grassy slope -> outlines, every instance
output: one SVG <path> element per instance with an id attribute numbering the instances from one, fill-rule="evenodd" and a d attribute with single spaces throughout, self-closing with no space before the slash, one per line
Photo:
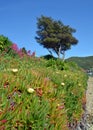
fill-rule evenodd
<path id="1" fill-rule="evenodd" d="M 82 105 L 86 104 L 85 103 L 85 95 L 86 83 L 87 79 L 85 74 L 75 65 L 72 63 L 64 63 L 60 61 L 49 60 L 49 61 L 43 59 L 35 58 L 27 58 L 27 57 L 22 59 L 18 58 L 13 58 L 9 56 L 5 55 L 7 56 L 0 57 L 0 129 L 22 129 L 29 130 L 27 129 L 38 130 L 49 130 L 47 129 L 54 130 L 59 130 L 63 129 L 68 130 L 68 123 L 71 122 L 80 120 L 81 117 L 83 113 Z M 13 68 L 19 69 L 18 70 L 18 72 L 13 72 Z M 29 88 L 34 91 L 28 91 Z"/>

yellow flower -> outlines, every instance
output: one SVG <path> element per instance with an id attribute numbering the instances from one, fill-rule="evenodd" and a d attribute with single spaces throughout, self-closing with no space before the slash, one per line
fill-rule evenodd
<path id="1" fill-rule="evenodd" d="M 58 108 L 60 105 L 61 104 L 57 104 Z"/>
<path id="2" fill-rule="evenodd" d="M 66 84 L 62 82 L 61 85 L 64 86 Z"/>
<path id="3" fill-rule="evenodd" d="M 14 73 L 18 72 L 18 69 L 12 69 L 10 70 Z"/>
<path id="4" fill-rule="evenodd" d="M 29 93 L 33 93 L 34 91 L 34 89 L 32 88 L 28 88 L 27 91 Z"/>

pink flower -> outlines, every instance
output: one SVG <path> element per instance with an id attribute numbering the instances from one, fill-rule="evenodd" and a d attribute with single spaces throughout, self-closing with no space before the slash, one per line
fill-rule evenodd
<path id="1" fill-rule="evenodd" d="M 64 107 L 64 104 L 60 105 L 59 103 L 58 106 L 57 106 L 59 110 L 64 109 L 65 105 Z"/>
<path id="2" fill-rule="evenodd" d="M 0 121 L 3 123 L 6 123 L 7 121 L 8 120 L 4 119 Z"/>
<path id="3" fill-rule="evenodd" d="M 28 57 L 29 56 L 31 55 L 31 51 L 29 49 L 27 52 Z"/>
<path id="4" fill-rule="evenodd" d="M 34 51 L 31 55 L 31 57 L 34 57 L 35 56 L 35 52 Z"/>
<path id="5" fill-rule="evenodd" d="M 29 49 L 26 54 L 25 54 L 21 48 L 18 48 L 17 44 L 13 43 L 15 44 L 12 44 L 11 49 L 17 54 L 21 57 L 24 57 L 26 55 L 30 57 L 34 57 L 35 56 L 35 52 L 31 53 L 31 51 Z"/>
<path id="6" fill-rule="evenodd" d="M 9 86 L 9 82 L 7 80 L 4 84 L 4 88 L 7 88 Z"/>
<path id="7" fill-rule="evenodd" d="M 17 52 L 19 51 L 19 49 L 17 45 L 18 44 L 13 43 L 15 44 L 12 44 L 11 48 L 13 48 L 11 49 Z"/>

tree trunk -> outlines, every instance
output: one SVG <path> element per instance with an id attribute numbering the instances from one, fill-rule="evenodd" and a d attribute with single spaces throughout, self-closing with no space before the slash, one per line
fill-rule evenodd
<path id="1" fill-rule="evenodd" d="M 64 62 L 65 56 L 65 51 L 63 50 L 62 52 L 62 48 L 61 43 L 59 49 L 58 53 L 58 57 L 60 60 L 60 54 L 62 54 L 62 59 Z"/>
<path id="2" fill-rule="evenodd" d="M 63 55 L 62 58 L 63 62 L 65 59 L 65 51 L 63 51 L 62 54 Z"/>
<path id="3" fill-rule="evenodd" d="M 58 57 L 60 60 L 61 49 L 61 45 L 60 45 L 58 53 Z"/>

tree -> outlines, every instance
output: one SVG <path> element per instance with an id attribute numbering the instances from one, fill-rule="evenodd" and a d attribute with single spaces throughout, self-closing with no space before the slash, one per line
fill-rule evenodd
<path id="1" fill-rule="evenodd" d="M 9 49 L 12 44 L 12 42 L 6 37 L 2 35 L 0 35 L 0 50 L 1 52 L 5 50 L 5 49 Z"/>
<path id="2" fill-rule="evenodd" d="M 75 31 L 76 33 L 76 30 L 72 28 L 68 25 L 67 26 L 65 25 L 60 21 L 53 20 L 51 17 L 49 17 L 42 16 L 36 20 L 39 22 L 37 22 L 37 26 L 38 30 L 36 33 L 37 33 L 37 36 L 35 38 L 39 44 L 43 46 L 43 47 L 48 49 L 48 50 L 52 55 L 52 51 L 54 51 L 58 56 L 60 59 L 60 54 L 64 55 L 63 56 L 64 58 L 65 54 L 65 51 L 69 49 L 71 49 L 72 44 L 73 45 L 76 45 L 78 42 L 78 40 L 72 35 Z"/>

